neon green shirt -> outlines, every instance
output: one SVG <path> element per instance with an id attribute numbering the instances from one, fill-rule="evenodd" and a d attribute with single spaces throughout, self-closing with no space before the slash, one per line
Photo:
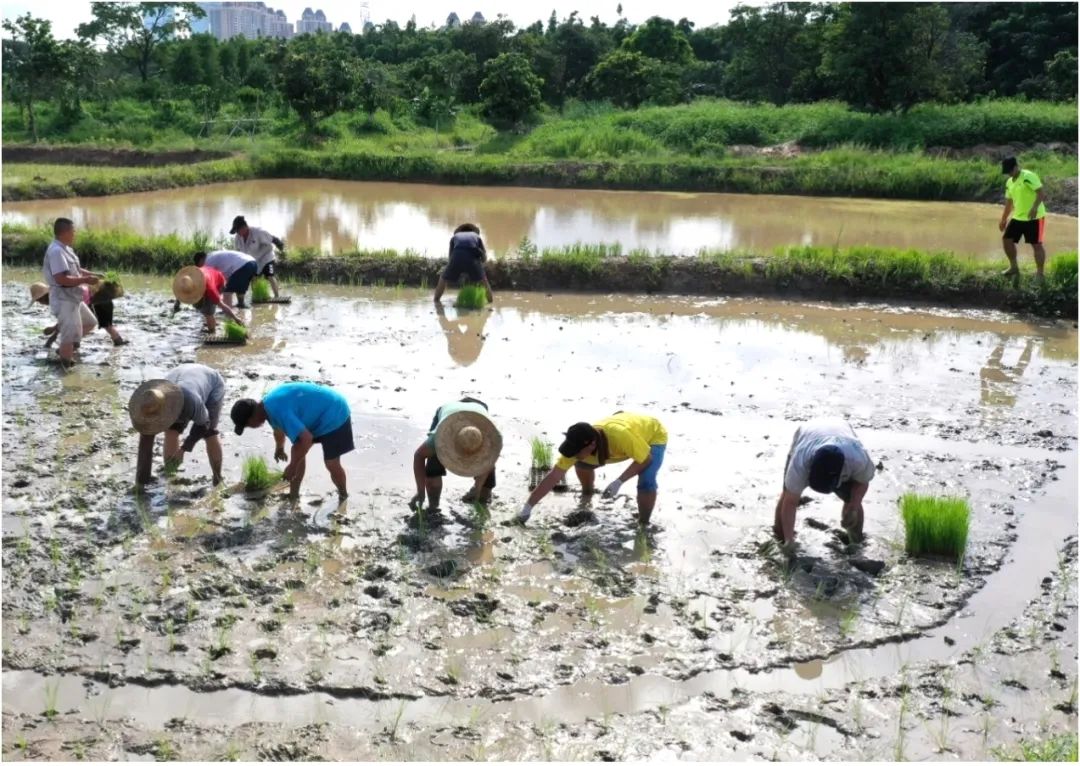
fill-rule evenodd
<path id="1" fill-rule="evenodd" d="M 1042 186 L 1040 179 L 1034 172 L 1026 169 L 1021 169 L 1017 179 L 1010 177 L 1006 180 L 1006 198 L 1013 201 L 1012 220 L 1025 221 L 1030 220 L 1029 213 L 1037 197 L 1037 192 Z M 1040 203 L 1037 211 L 1036 220 L 1043 218 L 1046 214 L 1045 203 Z"/>
<path id="2" fill-rule="evenodd" d="M 621 412 L 594 423 L 594 427 L 603 431 L 607 438 L 609 455 L 607 463 L 614 463 L 629 459 L 642 464 L 649 458 L 651 445 L 667 445 L 668 435 L 660 421 L 653 417 L 641 414 Z M 575 457 L 560 457 L 555 466 L 566 471 L 578 462 Z M 595 453 L 580 461 L 591 465 L 599 465 L 598 457 Z"/>

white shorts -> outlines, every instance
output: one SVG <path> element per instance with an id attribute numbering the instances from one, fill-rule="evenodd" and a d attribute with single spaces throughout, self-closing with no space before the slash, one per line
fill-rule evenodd
<path id="1" fill-rule="evenodd" d="M 86 303 L 65 302 L 58 305 L 58 311 L 54 312 L 58 321 L 59 341 L 60 345 L 80 342 L 83 336 L 93 331 L 97 325 L 97 321 L 92 311 Z"/>

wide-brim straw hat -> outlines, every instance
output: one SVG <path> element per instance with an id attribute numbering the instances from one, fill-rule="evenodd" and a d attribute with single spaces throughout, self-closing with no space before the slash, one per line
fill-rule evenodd
<path id="1" fill-rule="evenodd" d="M 139 433 L 146 435 L 162 433 L 177 421 L 183 407 L 184 398 L 181 388 L 170 381 L 162 379 L 152 379 L 141 384 L 132 395 L 128 407 L 131 420 L 133 425 Z"/>
<path id="2" fill-rule="evenodd" d="M 175 276 L 173 282 L 173 293 L 178 300 L 186 304 L 196 304 L 203 298 L 206 288 L 206 282 L 204 274 L 197 266 L 191 265 L 182 268 Z"/>
<path id="3" fill-rule="evenodd" d="M 473 478 L 485 475 L 493 468 L 501 451 L 502 443 L 501 435 L 490 419 L 479 413 L 466 411 L 454 413 L 446 417 L 437 427 L 434 440 L 436 456 L 445 468 L 456 475 Z"/>
<path id="4" fill-rule="evenodd" d="M 32 306 L 35 303 L 42 297 L 49 294 L 50 290 L 49 286 L 46 283 L 40 282 L 32 283 L 29 289 L 31 297 L 30 305 Z"/>

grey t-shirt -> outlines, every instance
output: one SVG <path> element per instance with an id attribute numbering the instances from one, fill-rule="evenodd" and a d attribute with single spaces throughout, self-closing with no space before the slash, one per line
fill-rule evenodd
<path id="1" fill-rule="evenodd" d="M 784 481 L 784 489 L 799 496 L 809 485 L 810 465 L 816 450 L 827 445 L 837 445 L 844 455 L 844 464 L 840 477 L 841 484 L 851 480 L 861 483 L 869 483 L 875 472 L 874 463 L 848 423 L 840 418 L 817 418 L 803 424 L 797 429 L 790 449 Z"/>
<path id="2" fill-rule="evenodd" d="M 219 410 L 224 399 L 225 389 L 224 379 L 217 371 L 205 365 L 193 363 L 179 365 L 165 374 L 165 379 L 179 386 L 184 393 L 184 405 L 176 421 L 182 423 L 193 422 L 197 425 L 207 426 L 210 422 L 210 410 L 215 408 Z"/>
<path id="3" fill-rule="evenodd" d="M 236 234 L 234 240 L 234 249 L 254 257 L 260 270 L 276 259 L 276 253 L 274 247 L 272 235 L 260 228 L 249 226 L 247 239 L 242 238 L 240 234 Z"/>
<path id="4" fill-rule="evenodd" d="M 217 269 L 228 279 L 238 270 L 248 263 L 254 263 L 256 259 L 245 253 L 235 250 L 217 250 L 209 253 L 205 260 L 205 265 Z"/>
<path id="5" fill-rule="evenodd" d="M 63 287 L 57 284 L 53 274 L 64 273 L 75 278 L 81 276 L 81 263 L 73 250 L 59 241 L 54 239 L 47 248 L 43 265 L 43 271 L 44 281 L 50 286 L 50 308 L 55 311 L 58 305 L 62 303 L 78 303 L 84 300 L 84 292 L 82 286 Z"/>

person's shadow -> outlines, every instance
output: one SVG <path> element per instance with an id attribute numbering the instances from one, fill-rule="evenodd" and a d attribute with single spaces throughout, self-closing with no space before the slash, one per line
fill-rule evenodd
<path id="1" fill-rule="evenodd" d="M 1011 407 L 1015 405 L 1017 396 L 1017 389 L 1031 358 L 1033 346 L 1032 340 L 1028 339 L 1017 363 L 1013 366 L 1003 365 L 1002 360 L 1007 342 L 1002 338 L 991 353 L 986 363 L 980 371 L 980 400 L 982 405 Z"/>
<path id="2" fill-rule="evenodd" d="M 436 303 L 436 312 L 439 323 L 447 339 L 449 357 L 460 366 L 468 366 L 477 360 L 482 350 L 485 338 L 483 331 L 486 323 L 491 314 L 491 310 L 487 308 L 479 309 L 455 309 L 457 315 L 452 319 L 447 319 L 445 307 L 440 303 Z"/>

